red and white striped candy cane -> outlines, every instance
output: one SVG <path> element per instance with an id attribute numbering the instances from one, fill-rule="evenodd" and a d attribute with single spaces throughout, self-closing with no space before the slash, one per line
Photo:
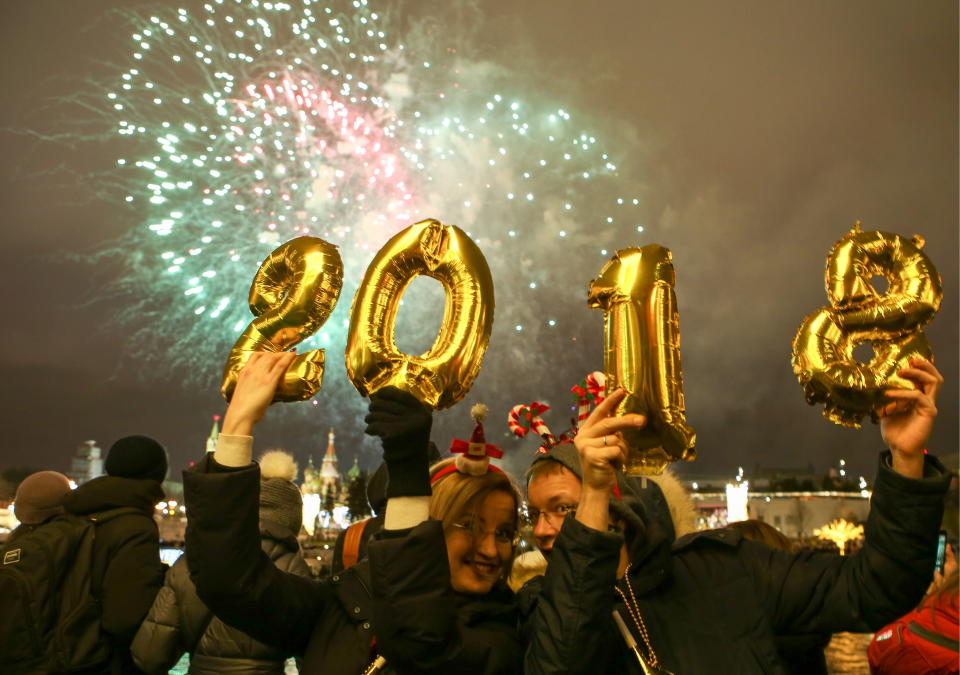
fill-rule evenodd
<path id="1" fill-rule="evenodd" d="M 551 445 L 556 441 L 540 415 L 550 409 L 550 407 L 535 401 L 528 405 L 521 404 L 513 407 L 508 415 L 508 425 L 511 431 L 519 437 L 524 438 L 531 429 L 543 438 L 547 443 Z"/>
<path id="2" fill-rule="evenodd" d="M 591 409 L 602 402 L 605 398 L 605 374 L 601 371 L 594 371 L 586 376 L 586 378 L 579 384 L 571 388 L 571 392 L 577 396 L 578 410 L 578 423 L 583 421 L 589 416 Z"/>

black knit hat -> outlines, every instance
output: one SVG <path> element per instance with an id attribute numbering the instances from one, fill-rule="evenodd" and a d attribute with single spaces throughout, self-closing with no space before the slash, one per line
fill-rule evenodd
<path id="1" fill-rule="evenodd" d="M 161 483 L 166 479 L 168 468 L 167 452 L 163 446 L 154 439 L 144 436 L 135 435 L 121 438 L 112 445 L 108 452 L 104 465 L 105 472 L 111 476 L 136 479 L 145 479 L 154 480 Z"/>

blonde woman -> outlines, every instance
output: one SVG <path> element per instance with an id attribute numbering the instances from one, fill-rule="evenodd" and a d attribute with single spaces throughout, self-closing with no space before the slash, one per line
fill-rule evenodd
<path id="1" fill-rule="evenodd" d="M 522 662 L 512 596 L 503 584 L 513 553 L 519 500 L 510 479 L 494 468 L 472 476 L 458 470 L 456 461 L 438 465 L 431 475 L 427 466 L 431 411 L 406 393 L 391 388 L 372 395 L 366 433 L 380 437 L 389 474 L 384 532 L 369 547 L 370 557 L 323 582 L 314 582 L 275 570 L 260 552 L 256 528 L 258 466 L 251 462 L 252 430 L 265 413 L 294 353 L 255 353 L 242 372 L 227 413 L 216 453 L 183 477 L 189 518 L 186 547 L 189 567 L 199 595 L 220 619 L 266 644 L 302 657 L 301 674 L 354 675 L 361 673 L 518 673 Z"/>

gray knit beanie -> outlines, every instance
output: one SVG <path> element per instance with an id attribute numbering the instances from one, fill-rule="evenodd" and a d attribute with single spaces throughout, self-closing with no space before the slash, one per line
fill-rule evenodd
<path id="1" fill-rule="evenodd" d="M 293 481 L 297 475 L 297 464 L 291 455 L 281 450 L 272 450 L 264 453 L 259 462 L 261 472 L 259 506 L 260 519 L 282 526 L 290 531 L 290 535 L 297 536 L 302 526 L 302 498 L 300 490 Z"/>

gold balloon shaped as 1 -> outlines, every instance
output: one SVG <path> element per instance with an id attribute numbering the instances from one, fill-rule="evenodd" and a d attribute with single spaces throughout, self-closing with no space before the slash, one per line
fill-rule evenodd
<path id="1" fill-rule="evenodd" d="M 389 384 L 410 392 L 422 401 L 436 408 L 450 407 L 466 395 L 478 375 L 491 333 L 494 313 L 494 294 L 492 278 L 486 260 L 477 245 L 461 229 L 430 219 L 412 225 L 390 239 L 371 262 L 353 300 L 346 352 L 346 366 L 349 378 L 364 397 Z M 394 342 L 394 326 L 401 297 L 409 284 L 418 275 L 430 276 L 441 283 L 445 292 L 445 309 L 441 329 L 431 348 L 419 357 L 402 353 Z"/>
<path id="2" fill-rule="evenodd" d="M 604 366 L 607 393 L 622 387 L 629 393 L 618 407 L 617 414 L 639 413 L 648 417 L 645 429 L 622 432 L 629 449 L 624 471 L 629 475 L 660 474 L 669 462 L 695 459 L 695 431 L 686 424 L 680 352 L 679 317 L 674 289 L 675 277 L 671 251 L 656 244 L 619 250 L 590 284 L 587 304 L 604 312 Z"/>
<path id="3" fill-rule="evenodd" d="M 255 317 L 243 332 L 231 350 L 224 370 L 221 393 L 229 401 L 236 386 L 238 374 L 254 351 L 278 352 L 287 350 L 316 332 L 328 318 L 337 302 L 342 285 L 343 265 L 336 247 L 320 238 L 312 237 L 299 237 L 280 246 L 271 253 L 257 271 L 249 291 L 249 306 Z M 274 397 L 274 402 L 291 402 L 309 399 L 320 389 L 324 370 L 324 350 L 316 349 L 298 355 L 290 365 Z"/>
<path id="4" fill-rule="evenodd" d="M 886 402 L 882 391 L 892 387 L 912 389 L 913 385 L 896 374 L 908 365 L 911 358 L 933 359 L 933 355 L 922 329 L 939 310 L 943 295 L 940 275 L 927 255 L 921 249 L 925 241 L 918 235 L 909 239 L 898 234 L 876 231 L 863 232 L 858 221 L 851 231 L 835 243 L 827 258 L 825 285 L 829 303 L 804 319 L 793 342 L 792 353 L 793 370 L 804 389 L 806 400 L 812 405 L 823 402 L 825 418 L 843 426 L 859 427 L 862 416 L 869 415 L 875 420 L 879 409 Z M 874 355 L 868 364 L 854 359 L 855 346 L 870 342 Z M 887 290 L 879 293 L 871 282 L 874 277 L 885 278 Z"/>

